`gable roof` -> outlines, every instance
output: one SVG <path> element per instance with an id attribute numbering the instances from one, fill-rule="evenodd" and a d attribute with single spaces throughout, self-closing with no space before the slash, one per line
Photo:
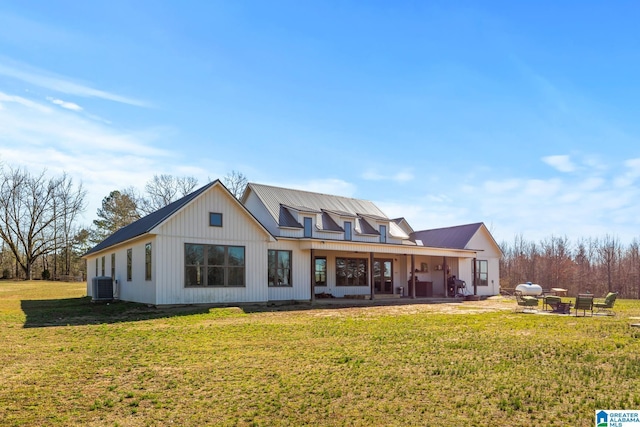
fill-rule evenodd
<path id="1" fill-rule="evenodd" d="M 424 246 L 457 249 L 467 249 L 466 246 L 475 234 L 484 224 L 482 222 L 470 224 L 443 228 L 417 231 L 410 234 L 411 241 L 421 240 Z"/>
<path id="2" fill-rule="evenodd" d="M 189 194 L 156 211 L 151 213 L 128 225 L 119 229 L 87 252 L 82 256 L 86 256 L 142 235 L 148 233 L 165 221 L 195 199 L 212 187 L 218 185 L 224 189 L 231 197 L 235 199 L 221 181 L 218 179 L 209 183 Z M 270 234 L 264 227 L 239 201 L 238 205 L 242 207 L 266 232 Z"/>

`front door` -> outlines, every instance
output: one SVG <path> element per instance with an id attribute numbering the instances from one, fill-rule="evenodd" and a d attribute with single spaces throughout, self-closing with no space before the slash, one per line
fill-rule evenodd
<path id="1" fill-rule="evenodd" d="M 373 271 L 375 292 L 381 294 L 393 294 L 393 263 L 391 259 L 374 259 Z"/>

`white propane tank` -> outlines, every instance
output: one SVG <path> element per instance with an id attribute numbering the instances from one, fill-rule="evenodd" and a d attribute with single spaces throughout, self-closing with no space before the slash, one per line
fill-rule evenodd
<path id="1" fill-rule="evenodd" d="M 533 296 L 537 296 L 542 295 L 542 287 L 537 284 L 533 284 L 530 282 L 526 282 L 528 283 L 517 285 L 515 289 L 517 291 L 521 291 L 523 296 L 524 295 Z"/>

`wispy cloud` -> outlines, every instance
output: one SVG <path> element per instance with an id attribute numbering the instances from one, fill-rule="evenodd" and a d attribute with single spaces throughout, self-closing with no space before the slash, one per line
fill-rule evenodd
<path id="1" fill-rule="evenodd" d="M 59 99 L 55 99 L 51 97 L 47 97 L 47 100 L 54 104 L 61 106 L 63 108 L 68 109 L 74 111 L 81 111 L 84 109 L 83 108 L 76 104 L 71 102 L 64 101 Z"/>
<path id="2" fill-rule="evenodd" d="M 366 180 L 377 181 L 383 181 L 406 182 L 414 180 L 414 173 L 410 170 L 400 170 L 393 174 L 385 174 L 381 173 L 377 170 L 373 169 L 369 169 L 362 174 L 362 178 Z"/>
<path id="3" fill-rule="evenodd" d="M 572 161 L 569 155 L 554 155 L 550 156 L 542 157 L 542 161 L 556 169 L 561 172 L 572 172 L 576 170 L 576 165 Z"/>
<path id="4" fill-rule="evenodd" d="M 64 77 L 17 62 L 4 57 L 0 57 L 0 75 L 12 78 L 37 86 L 61 93 L 83 97 L 92 98 L 97 98 L 130 105 L 148 108 L 149 104 L 143 101 L 94 88 L 88 85 L 75 82 L 71 78 Z"/>
<path id="5" fill-rule="evenodd" d="M 6 93 L 0 91 L 0 161 L 16 166 L 25 167 L 33 171 L 47 170 L 51 174 L 67 173 L 77 182 L 82 181 L 88 192 L 88 209 L 85 216 L 88 220 L 93 218 L 102 198 L 112 190 L 131 186 L 140 187 L 157 173 L 178 173 L 176 162 L 169 159 L 178 159 L 182 154 L 157 147 L 168 129 L 155 129 L 125 130 L 87 118 L 85 114 L 77 114 L 73 108 L 54 108 L 45 103 Z M 206 179 L 204 172 L 196 178 Z M 52 98 L 49 102 L 58 101 L 63 101 Z"/>

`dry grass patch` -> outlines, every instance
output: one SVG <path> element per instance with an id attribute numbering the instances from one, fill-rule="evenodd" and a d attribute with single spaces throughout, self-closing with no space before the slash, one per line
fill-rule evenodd
<path id="1" fill-rule="evenodd" d="M 197 426 L 326 425 L 330 426 L 413 425 L 593 425 L 594 409 L 639 409 L 640 399 L 634 391 L 640 388 L 640 330 L 629 327 L 629 316 L 640 316 L 640 303 L 622 300 L 616 317 L 533 316 L 514 313 L 515 301 L 484 301 L 453 304 L 283 310 L 191 307 L 161 310 L 133 304 L 92 305 L 83 297 L 84 283 L 71 290 L 67 284 L 41 283 L 27 284 L 24 298 L 19 295 L 20 284 L 0 283 L 0 332 L 4 340 L 0 353 L 0 425 Z"/>

